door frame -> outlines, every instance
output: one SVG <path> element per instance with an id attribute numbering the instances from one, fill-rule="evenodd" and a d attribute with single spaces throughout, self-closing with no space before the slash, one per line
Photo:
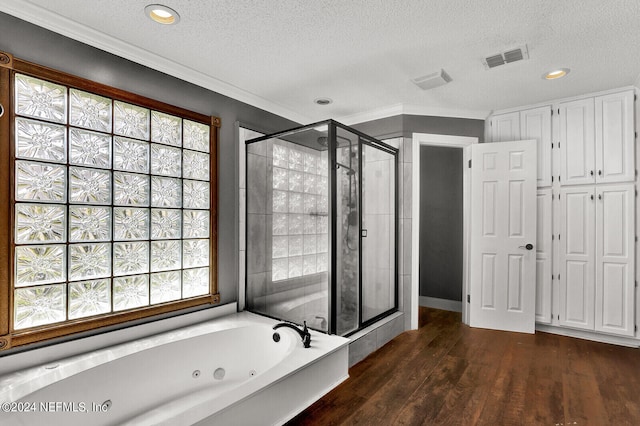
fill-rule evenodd
<path id="1" fill-rule="evenodd" d="M 470 170 L 467 165 L 471 157 L 471 145 L 479 143 L 478 137 L 458 136 L 423 133 L 412 133 L 412 191 L 411 195 L 412 203 L 411 219 L 412 217 L 411 248 L 411 329 L 418 329 L 419 281 L 419 239 L 420 231 L 419 227 L 420 209 L 420 146 L 436 146 L 463 149 L 463 266 L 463 284 L 462 323 L 469 324 L 469 309 L 465 299 L 468 292 L 469 279 L 470 215 L 469 211 L 471 198 Z"/>

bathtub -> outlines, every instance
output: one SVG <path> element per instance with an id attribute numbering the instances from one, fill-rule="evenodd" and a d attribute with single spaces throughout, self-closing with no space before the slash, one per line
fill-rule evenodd
<path id="1" fill-rule="evenodd" d="M 281 339 L 277 343 L 272 340 L 274 320 L 246 312 L 242 312 L 188 327 L 61 360 L 0 377 L 0 424 L 5 425 L 193 425 L 263 425 L 284 423 L 348 377 L 348 339 L 312 332 L 312 347 L 305 350 L 298 334 L 287 328 L 278 329 Z"/>

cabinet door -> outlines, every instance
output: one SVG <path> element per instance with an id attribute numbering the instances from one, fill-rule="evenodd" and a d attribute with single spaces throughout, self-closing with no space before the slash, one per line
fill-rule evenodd
<path id="1" fill-rule="evenodd" d="M 513 113 L 501 114 L 492 117 L 490 122 L 491 126 L 491 141 L 496 142 L 515 141 L 521 139 L 520 134 L 520 112 L 515 112 Z"/>
<path id="2" fill-rule="evenodd" d="M 635 285 L 634 274 L 634 242 L 635 236 L 634 215 L 635 189 L 633 184 L 623 184 L 596 188 L 596 261 L 595 330 L 598 331 L 628 336 L 634 336 L 634 289 Z"/>
<path id="3" fill-rule="evenodd" d="M 547 106 L 523 111 L 520 112 L 520 138 L 524 140 L 529 139 L 535 139 L 537 142 L 538 155 L 537 172 L 537 186 L 542 187 L 551 186 L 551 108 Z"/>
<path id="4" fill-rule="evenodd" d="M 594 311 L 595 284 L 594 280 L 595 270 L 595 231 L 595 191 L 593 186 L 564 188 L 560 191 L 561 219 L 559 239 L 560 253 L 560 278 L 559 283 L 560 314 L 559 324 L 571 327 L 593 330 L 595 318 Z"/>
<path id="5" fill-rule="evenodd" d="M 545 323 L 551 323 L 551 306 L 552 300 L 551 296 L 552 254 L 552 243 L 551 239 L 552 231 L 552 193 L 550 188 L 537 190 L 537 224 L 536 259 L 536 322 Z"/>
<path id="6" fill-rule="evenodd" d="M 559 116 L 560 126 L 560 137 L 561 167 L 560 184 L 565 185 L 595 183 L 595 162 L 594 158 L 595 152 L 594 125 L 594 98 L 589 98 L 560 104 L 560 112 Z"/>
<path id="7" fill-rule="evenodd" d="M 600 183 L 611 182 L 632 182 L 635 176 L 634 161 L 634 125 L 633 110 L 634 96 L 633 91 L 621 92 L 595 98 L 595 129 L 596 151 L 596 182 Z"/>

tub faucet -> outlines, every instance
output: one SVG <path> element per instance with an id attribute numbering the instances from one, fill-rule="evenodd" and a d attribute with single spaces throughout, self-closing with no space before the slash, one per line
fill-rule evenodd
<path id="1" fill-rule="evenodd" d="M 300 328 L 293 324 L 285 322 L 280 323 L 273 326 L 274 331 L 282 327 L 287 327 L 292 329 L 296 331 L 300 336 L 302 340 L 303 344 L 305 348 L 309 348 L 311 343 L 311 336 L 306 324 L 306 321 L 303 321 L 304 326 L 302 330 Z M 273 340 L 277 342 L 280 340 L 280 335 L 276 332 L 273 336 Z"/>

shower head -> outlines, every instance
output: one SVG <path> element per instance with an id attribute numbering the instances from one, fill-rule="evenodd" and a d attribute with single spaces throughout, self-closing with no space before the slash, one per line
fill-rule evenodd
<path id="1" fill-rule="evenodd" d="M 317 138 L 317 143 L 322 146 L 324 147 L 328 147 L 328 137 L 325 136 L 321 136 Z"/>

